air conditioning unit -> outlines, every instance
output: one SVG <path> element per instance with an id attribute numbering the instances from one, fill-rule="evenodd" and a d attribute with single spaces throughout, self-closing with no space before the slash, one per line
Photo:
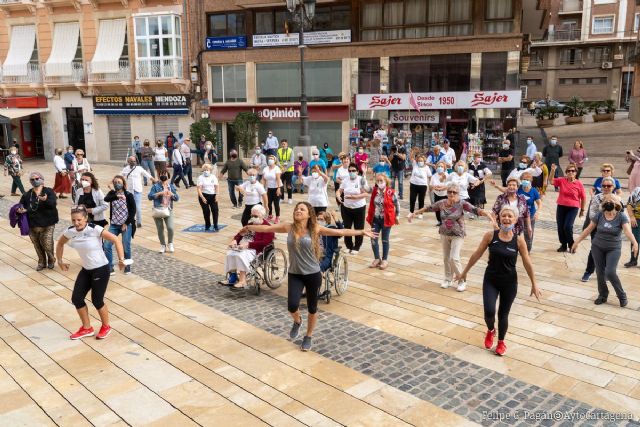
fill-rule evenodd
<path id="1" fill-rule="evenodd" d="M 613 63 L 608 61 L 607 62 L 603 62 L 601 68 L 604 69 L 612 69 L 613 67 Z"/>

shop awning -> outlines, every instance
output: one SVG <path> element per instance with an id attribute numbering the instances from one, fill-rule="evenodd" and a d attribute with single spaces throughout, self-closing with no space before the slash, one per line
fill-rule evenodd
<path id="1" fill-rule="evenodd" d="M 189 114 L 189 109 L 187 108 L 166 109 L 161 109 L 94 109 L 94 114 L 109 115 L 185 115 Z"/>
<path id="2" fill-rule="evenodd" d="M 92 74 L 107 73 L 119 73 L 119 60 L 124 46 L 126 30 L 126 19 L 117 19 L 115 20 L 101 20 L 99 30 L 97 46 L 94 56 L 91 62 L 91 70 Z"/>
<path id="3" fill-rule="evenodd" d="M 11 119 L 15 119 L 41 113 L 43 112 L 47 112 L 50 110 L 47 108 L 10 108 L 8 109 L 0 109 L 0 116 L 4 116 Z"/>
<path id="4" fill-rule="evenodd" d="M 32 56 L 35 44 L 36 30 L 35 25 L 24 25 L 22 26 L 14 26 L 12 27 L 10 44 L 8 54 L 2 68 L 2 74 L 5 76 L 28 76 L 28 64 Z"/>
<path id="5" fill-rule="evenodd" d="M 72 76 L 72 62 L 75 56 L 77 50 L 79 37 L 79 22 L 69 22 L 67 23 L 56 23 L 54 28 L 53 45 L 51 53 L 45 65 L 46 76 Z"/>

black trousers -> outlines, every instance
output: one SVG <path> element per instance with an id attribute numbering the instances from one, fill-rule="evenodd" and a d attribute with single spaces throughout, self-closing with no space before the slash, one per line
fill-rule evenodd
<path id="1" fill-rule="evenodd" d="M 595 262 L 592 254 L 590 249 L 588 256 L 587 266 L 585 272 L 586 273 L 590 275 L 594 273 L 595 271 Z M 585 216 L 585 221 L 583 226 L 583 230 L 587 228 L 591 222 L 588 213 Z M 594 229 L 590 234 L 591 240 L 592 242 L 596 234 L 597 229 Z"/>
<path id="2" fill-rule="evenodd" d="M 218 229 L 218 220 L 219 212 L 216 194 L 209 194 L 203 193 L 206 203 L 199 198 L 198 199 L 203 212 L 203 216 L 205 221 L 205 226 L 207 230 L 211 228 L 211 218 L 213 219 L 213 223 L 214 229 Z"/>
<path id="3" fill-rule="evenodd" d="M 517 275 L 507 280 L 490 277 L 485 273 L 483 284 L 483 301 L 485 322 L 488 330 L 494 330 L 495 326 L 496 308 L 496 303 L 499 296 L 500 300 L 497 312 L 498 316 L 498 340 L 504 340 L 508 327 L 508 318 L 511 307 L 517 294 Z"/>
<path id="4" fill-rule="evenodd" d="M 281 189 L 281 194 L 280 199 L 284 200 L 285 188 L 287 193 L 288 199 L 292 199 L 292 194 L 293 190 L 292 185 L 292 180 L 293 172 L 289 171 L 282 173 L 282 180 L 283 186 Z"/>
<path id="5" fill-rule="evenodd" d="M 507 182 L 506 181 L 511 172 L 512 172 L 513 168 L 508 169 L 502 168 L 501 170 L 501 174 L 502 186 L 505 187 L 507 186 Z"/>
<path id="6" fill-rule="evenodd" d="M 442 200 L 447 199 L 447 196 L 439 196 L 435 194 L 434 195 L 434 203 L 439 201 Z M 435 212 L 435 213 L 438 223 L 442 222 L 441 221 L 441 216 L 439 211 Z"/>
<path id="7" fill-rule="evenodd" d="M 271 216 L 273 213 L 273 209 L 275 208 L 276 217 L 280 217 L 280 199 L 277 195 L 277 188 L 267 188 L 268 208 L 268 214 Z"/>
<path id="8" fill-rule="evenodd" d="M 110 276 L 110 267 L 108 263 L 103 266 L 90 270 L 82 268 L 77 276 L 72 293 L 71 299 L 76 309 L 80 309 L 86 306 L 85 299 L 89 291 L 91 291 L 91 301 L 95 308 L 99 310 L 104 306 L 104 297 Z"/>
<path id="9" fill-rule="evenodd" d="M 557 205 L 556 216 L 557 230 L 559 241 L 564 248 L 571 248 L 574 242 L 573 231 L 574 222 L 580 208 L 561 205 Z"/>
<path id="10" fill-rule="evenodd" d="M 241 223 L 244 227 L 248 224 L 251 217 L 251 211 L 254 206 L 258 205 L 262 205 L 262 203 L 257 203 L 259 204 L 249 205 L 245 205 L 242 215 L 241 219 Z"/>
<path id="11" fill-rule="evenodd" d="M 304 275 L 288 273 L 288 311 L 293 314 L 299 310 L 300 303 L 303 290 L 306 290 L 307 308 L 309 313 L 313 314 L 317 312 L 318 304 L 318 296 L 319 290 L 322 284 L 322 272 L 318 272 L 312 274 Z"/>
<path id="12" fill-rule="evenodd" d="M 366 205 L 360 208 L 350 209 L 341 204 L 341 213 L 345 229 L 363 229 L 365 222 Z M 348 250 L 355 250 L 359 251 L 363 242 L 363 236 L 355 236 L 355 245 L 353 242 L 352 237 L 348 237 L 344 237 L 345 245 Z"/>
<path id="13" fill-rule="evenodd" d="M 410 212 L 413 213 L 414 211 L 416 200 L 418 201 L 418 209 L 423 209 L 424 205 L 425 198 L 428 187 L 425 185 L 417 185 L 410 183 Z"/>

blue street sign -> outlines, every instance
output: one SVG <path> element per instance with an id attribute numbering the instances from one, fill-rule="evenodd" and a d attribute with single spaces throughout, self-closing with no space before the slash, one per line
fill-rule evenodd
<path id="1" fill-rule="evenodd" d="M 247 41 L 246 36 L 231 36 L 227 37 L 207 37 L 205 45 L 207 50 L 214 50 L 237 49 L 243 49 L 247 47 Z"/>

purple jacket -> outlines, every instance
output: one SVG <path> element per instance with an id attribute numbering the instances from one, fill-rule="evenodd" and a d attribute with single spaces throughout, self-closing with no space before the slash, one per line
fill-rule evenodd
<path id="1" fill-rule="evenodd" d="M 9 216 L 11 228 L 15 228 L 17 224 L 20 230 L 21 236 L 25 236 L 29 235 L 29 227 L 28 218 L 26 213 L 18 213 L 17 210 L 25 207 L 19 203 L 14 205 L 10 209 Z"/>

